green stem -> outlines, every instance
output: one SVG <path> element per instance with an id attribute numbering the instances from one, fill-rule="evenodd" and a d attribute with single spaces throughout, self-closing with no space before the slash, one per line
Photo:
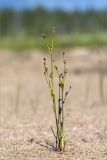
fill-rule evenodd
<path id="1" fill-rule="evenodd" d="M 62 133 L 61 146 L 61 150 L 63 150 L 65 145 L 64 142 L 64 94 L 63 96 L 64 92 L 64 85 L 62 88 L 62 124 L 61 122 L 62 127 L 61 125 L 62 129 L 61 131 Z"/>
<path id="2" fill-rule="evenodd" d="M 62 113 L 61 104 L 61 100 L 60 89 L 61 91 L 60 82 L 60 78 L 59 81 L 59 93 L 58 106 L 58 121 L 59 133 L 59 137 L 60 135 L 59 140 L 59 148 L 61 144 L 61 111 Z"/>
<path id="3" fill-rule="evenodd" d="M 53 108 L 55 116 L 56 123 L 57 133 L 57 137 L 56 135 L 57 141 L 58 144 L 59 142 L 60 136 L 59 132 L 60 134 L 58 124 L 57 114 L 56 107 L 56 101 L 54 87 L 54 82 L 53 73 L 54 75 L 53 70 L 53 58 L 51 53 L 51 71 L 52 75 L 51 82 L 52 88 L 51 92 L 53 92 L 51 94 L 53 102 Z M 57 144 L 56 143 L 56 145 L 57 145 Z"/>

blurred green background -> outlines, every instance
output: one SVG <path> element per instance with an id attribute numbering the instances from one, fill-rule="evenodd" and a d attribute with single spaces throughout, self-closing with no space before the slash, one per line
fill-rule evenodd
<path id="1" fill-rule="evenodd" d="M 60 48 L 67 47 L 85 46 L 92 47 L 96 46 L 98 47 L 107 45 L 107 11 L 106 7 L 100 9 L 96 7 L 94 8 L 87 8 L 81 9 L 81 4 L 79 9 L 69 9 L 61 7 L 52 9 L 48 7 L 44 7 L 43 5 L 40 6 L 38 5 L 33 8 L 23 8 L 11 7 L 11 4 L 10 7 L 1 7 L 0 10 L 0 48 L 3 49 L 3 48 L 10 49 L 18 50 L 29 49 L 33 49 L 37 48 L 44 49 L 42 34 L 49 31 L 51 27 L 55 26 L 57 34 L 56 39 L 56 43 L 57 47 L 62 47 Z M 69 4 L 66 0 L 67 5 L 72 5 L 72 3 Z M 1 5 L 2 0 L 0 0 Z M 79 2 L 79 0 L 77 4 L 81 3 Z"/>

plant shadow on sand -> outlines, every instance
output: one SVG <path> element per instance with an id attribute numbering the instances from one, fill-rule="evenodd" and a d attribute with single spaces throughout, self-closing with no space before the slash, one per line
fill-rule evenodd
<path id="1" fill-rule="evenodd" d="M 49 140 L 45 139 L 44 142 L 41 140 L 37 140 L 34 138 L 32 138 L 27 141 L 32 144 L 33 143 L 35 143 L 41 147 L 47 149 L 49 151 L 60 153 L 63 153 L 61 152 L 55 147 L 54 143 L 53 143 Z"/>

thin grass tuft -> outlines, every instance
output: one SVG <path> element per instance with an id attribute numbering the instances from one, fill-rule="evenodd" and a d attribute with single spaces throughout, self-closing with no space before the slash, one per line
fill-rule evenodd
<path id="1" fill-rule="evenodd" d="M 44 74 L 48 88 L 49 92 L 51 96 L 53 108 L 54 115 L 55 117 L 56 131 L 54 131 L 51 125 L 51 130 L 55 139 L 56 143 L 56 146 L 57 150 L 62 151 L 60 152 L 64 151 L 65 147 L 65 138 L 64 129 L 65 125 L 64 120 L 64 108 L 66 99 L 71 89 L 71 85 L 69 89 L 69 90 L 65 92 L 65 82 L 67 74 L 67 63 L 65 58 L 65 54 L 64 51 L 62 55 L 63 57 L 63 72 L 59 73 L 58 65 L 57 67 L 55 64 L 55 62 L 53 58 L 54 44 L 53 36 L 55 35 L 55 28 L 52 28 L 52 31 L 46 34 L 44 34 L 42 35 L 45 40 L 49 55 L 50 55 L 50 68 L 47 67 L 47 59 L 45 58 L 43 59 L 44 69 Z M 58 93 L 59 91 L 58 97 L 56 96 L 55 87 L 55 83 L 54 79 L 55 75 L 55 71 L 57 73 L 58 81 Z M 46 40 L 48 39 L 49 36 L 50 41 Z"/>

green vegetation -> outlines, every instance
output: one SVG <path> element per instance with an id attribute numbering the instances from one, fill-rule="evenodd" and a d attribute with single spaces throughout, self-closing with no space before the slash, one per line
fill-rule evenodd
<path id="1" fill-rule="evenodd" d="M 72 12 L 74 11 L 69 12 L 61 10 L 59 10 L 49 11 L 41 7 L 39 7 L 32 10 L 28 10 L 20 11 L 20 12 L 7 9 L 3 10 L 0 11 L 0 36 L 16 36 L 20 35 L 29 36 L 36 36 L 41 34 L 41 32 L 47 32 L 50 26 L 54 26 L 57 28 L 57 32 L 62 34 L 66 33 L 71 33 L 80 32 L 78 33 L 85 32 L 93 32 L 91 33 L 98 32 L 106 32 L 107 30 L 107 10 L 98 11 L 90 10 L 85 11 L 87 12 L 77 11 Z"/>
<path id="2" fill-rule="evenodd" d="M 51 129 L 56 141 L 56 147 L 59 151 L 63 151 L 65 147 L 64 129 L 64 107 L 66 98 L 71 88 L 66 92 L 65 91 L 65 82 L 67 73 L 66 62 L 63 52 L 63 72 L 61 73 L 59 73 L 59 69 L 58 68 L 55 64 L 55 62 L 53 58 L 54 42 L 53 37 L 49 43 L 47 40 L 47 34 L 43 34 L 44 39 L 46 40 L 46 44 L 48 48 L 48 50 L 50 57 L 50 68 L 47 67 L 47 60 L 48 59 L 44 58 L 44 75 L 48 86 L 49 92 L 51 96 L 53 108 L 53 110 L 55 117 L 56 131 L 55 133 L 52 127 L 51 128 Z M 55 87 L 55 80 L 54 82 L 55 76 L 55 70 L 58 77 L 58 90 L 59 92 L 58 97 L 56 96 Z M 52 31 L 51 36 L 56 32 L 54 31 Z"/>
<path id="3" fill-rule="evenodd" d="M 79 11 L 69 12 L 61 10 L 57 10 L 49 11 L 43 8 L 39 7 L 33 10 L 15 11 L 7 9 L 3 10 L 0 10 L 0 48 L 12 49 L 18 51 L 26 49 L 34 49 L 38 48 L 41 49 L 45 49 L 45 47 L 42 42 L 44 40 L 40 36 L 42 33 L 48 31 L 49 27 L 51 26 L 55 26 L 57 31 L 57 35 L 56 41 L 57 47 L 61 48 L 65 47 L 86 46 L 90 47 L 107 45 L 107 11 L 105 10 L 99 11 L 89 10 L 85 12 Z"/>
<path id="4" fill-rule="evenodd" d="M 77 47 L 77 46 L 82 47 L 97 47 L 106 46 L 107 44 L 107 33 L 75 33 L 73 34 L 68 34 L 58 35 L 55 40 L 56 44 L 56 45 L 58 48 L 62 48 Z M 8 49 L 17 51 L 21 51 L 25 49 L 45 49 L 45 45 L 44 45 L 42 36 L 36 36 L 34 37 L 18 37 L 16 38 L 12 37 L 8 37 L 0 38 L 0 49 Z"/>

